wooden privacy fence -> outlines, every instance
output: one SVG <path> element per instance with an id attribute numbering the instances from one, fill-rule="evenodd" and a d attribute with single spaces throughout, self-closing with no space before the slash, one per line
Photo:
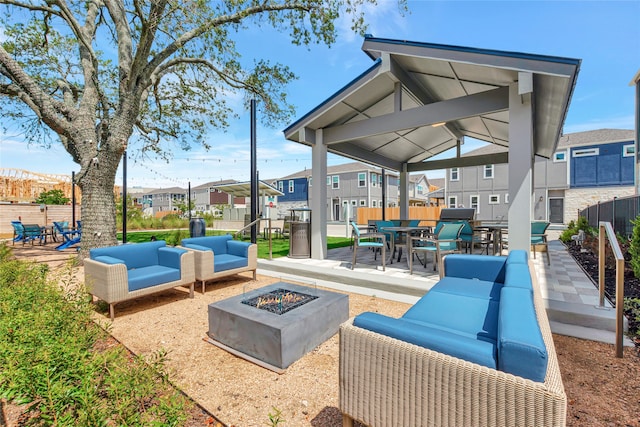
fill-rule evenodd
<path id="1" fill-rule="evenodd" d="M 418 219 L 422 220 L 421 225 L 429 226 L 430 225 L 435 225 L 440 216 L 440 212 L 443 207 L 439 206 L 430 207 L 418 206 L 409 206 L 408 219 Z M 378 208 L 358 207 L 356 214 L 356 222 L 359 224 L 367 224 L 369 220 L 382 220 L 382 208 Z M 400 207 L 387 207 L 385 210 L 385 219 L 388 220 L 400 219 Z"/>

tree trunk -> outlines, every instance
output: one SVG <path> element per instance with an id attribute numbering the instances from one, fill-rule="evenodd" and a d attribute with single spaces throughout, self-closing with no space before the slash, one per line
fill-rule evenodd
<path id="1" fill-rule="evenodd" d="M 116 211 L 114 189 L 115 177 L 121 156 L 101 154 L 97 158 L 97 162 L 92 162 L 87 168 L 87 172 L 80 178 L 78 185 L 82 191 L 82 242 L 79 256 L 81 260 L 89 256 L 89 249 L 99 247 L 117 245 L 116 226 Z"/>

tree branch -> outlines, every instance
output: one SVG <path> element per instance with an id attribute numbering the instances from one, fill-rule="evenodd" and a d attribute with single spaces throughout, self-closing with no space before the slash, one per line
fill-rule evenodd
<path id="1" fill-rule="evenodd" d="M 76 115 L 76 111 L 57 101 L 43 91 L 40 87 L 5 50 L 0 44 L 0 62 L 3 66 L 3 74 L 12 81 L 15 86 L 15 93 L 20 95 L 20 99 L 24 101 L 26 96 L 29 100 L 26 104 L 56 132 L 66 134 L 69 132 L 69 127 L 67 122 L 60 117 L 61 116 L 68 120 L 72 120 Z"/>
<path id="2" fill-rule="evenodd" d="M 257 15 L 266 12 L 275 12 L 287 10 L 311 11 L 311 7 L 295 3 L 273 4 L 264 4 L 253 6 L 233 14 L 220 16 L 207 22 L 199 27 L 185 33 L 168 45 L 153 58 L 149 63 L 145 71 L 147 79 L 157 71 L 157 68 L 161 67 L 162 63 L 187 43 L 215 27 L 231 23 L 239 23 L 244 19 L 250 16 Z"/>

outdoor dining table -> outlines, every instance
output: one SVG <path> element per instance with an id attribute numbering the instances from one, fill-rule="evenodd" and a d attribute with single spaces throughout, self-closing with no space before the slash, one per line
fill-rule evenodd
<path id="1" fill-rule="evenodd" d="M 493 250 L 493 255 L 500 254 L 502 253 L 502 232 L 508 229 L 508 223 L 481 223 L 480 228 L 486 230 L 492 234 Z"/>
<path id="2" fill-rule="evenodd" d="M 406 259 L 408 265 L 411 251 L 411 241 L 410 237 L 413 233 L 418 232 L 424 233 L 425 232 L 429 233 L 433 230 L 431 226 L 390 226 L 386 227 L 381 227 L 379 231 L 384 232 L 396 232 L 401 234 L 404 233 L 406 234 L 405 240 L 406 250 Z M 391 243 L 390 254 L 388 262 L 390 264 L 392 264 L 395 245 L 394 239 L 390 239 Z M 398 256 L 398 261 L 399 263 L 402 255 L 401 247 Z"/>

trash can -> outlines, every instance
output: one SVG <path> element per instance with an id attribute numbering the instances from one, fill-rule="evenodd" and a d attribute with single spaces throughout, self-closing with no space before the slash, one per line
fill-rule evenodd
<path id="1" fill-rule="evenodd" d="M 291 258 L 311 258 L 311 209 L 307 208 L 299 208 L 297 209 L 291 209 L 292 214 L 291 215 L 292 219 L 289 223 L 289 239 L 290 247 L 288 256 Z M 301 218 L 298 220 L 294 220 L 294 218 Z M 296 213 L 300 214 L 299 217 Z"/>
<path id="2" fill-rule="evenodd" d="M 204 218 L 200 217 L 192 217 L 189 224 L 190 237 L 204 237 L 205 235 L 206 227 L 205 223 Z"/>

